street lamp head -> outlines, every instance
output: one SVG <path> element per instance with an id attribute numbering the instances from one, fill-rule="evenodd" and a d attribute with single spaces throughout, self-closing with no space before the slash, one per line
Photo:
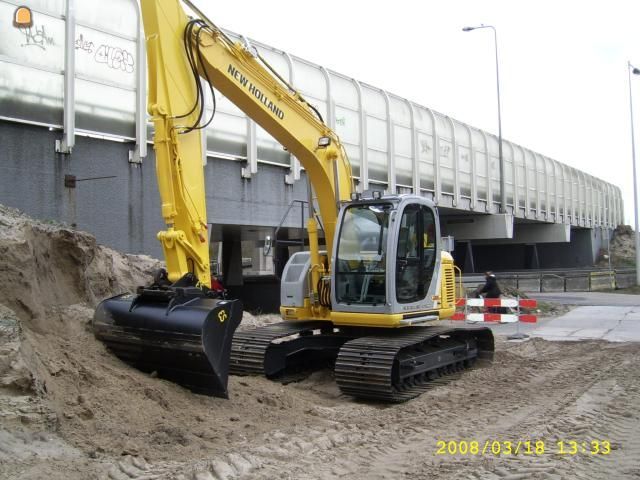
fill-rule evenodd
<path id="1" fill-rule="evenodd" d="M 635 67 L 632 69 L 632 73 L 635 75 L 640 75 L 640 69 L 639 69 Z"/>
<path id="2" fill-rule="evenodd" d="M 490 29 L 494 30 L 494 34 L 495 32 L 495 27 L 491 25 L 480 24 L 479 26 L 467 26 L 462 28 L 462 31 L 466 32 L 471 31 L 478 29 L 490 28 Z"/>

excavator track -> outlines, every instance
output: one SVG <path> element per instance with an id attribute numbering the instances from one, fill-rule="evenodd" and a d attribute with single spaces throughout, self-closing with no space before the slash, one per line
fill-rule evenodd
<path id="1" fill-rule="evenodd" d="M 440 326 L 387 330 L 364 328 L 335 328 L 330 322 L 311 321 L 296 323 L 284 322 L 235 333 L 231 350 L 230 373 L 238 375 L 264 375 L 269 378 L 279 377 L 286 371 L 317 368 L 319 362 L 335 361 L 335 377 L 342 393 L 356 397 L 388 402 L 402 402 L 417 396 L 437 383 L 441 383 L 438 379 L 469 367 L 479 358 L 491 358 L 494 350 L 493 336 L 489 328 L 455 328 Z"/>
<path id="2" fill-rule="evenodd" d="M 438 327 L 415 327 L 408 330 L 396 330 L 355 339 L 344 344 L 338 355 L 335 366 L 335 378 L 342 392 L 350 396 L 388 402 L 402 402 L 417 396 L 430 387 L 433 380 L 469 367 L 480 357 L 484 358 L 491 357 L 494 349 L 493 336 L 489 328 L 456 328 Z"/>

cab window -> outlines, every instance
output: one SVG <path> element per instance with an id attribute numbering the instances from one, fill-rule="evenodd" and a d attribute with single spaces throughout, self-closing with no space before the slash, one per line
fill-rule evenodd
<path id="1" fill-rule="evenodd" d="M 386 300 L 386 262 L 387 238 L 390 213 L 392 209 L 392 204 L 370 204 L 366 205 L 356 205 L 348 207 L 343 217 L 338 246 L 336 267 L 336 300 L 341 303 L 354 304 L 384 304 Z"/>

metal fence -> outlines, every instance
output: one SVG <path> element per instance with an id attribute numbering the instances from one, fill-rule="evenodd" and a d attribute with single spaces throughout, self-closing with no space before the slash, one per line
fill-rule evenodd
<path id="1" fill-rule="evenodd" d="M 496 276 L 502 289 L 506 290 L 513 289 L 523 292 L 569 292 L 596 291 L 627 288 L 635 285 L 635 269 L 617 269 L 615 270 L 576 270 L 564 272 L 541 271 L 537 272 L 499 273 Z M 484 277 L 467 275 L 463 277 L 463 284 L 467 290 L 474 289 L 480 284 L 484 283 Z"/>

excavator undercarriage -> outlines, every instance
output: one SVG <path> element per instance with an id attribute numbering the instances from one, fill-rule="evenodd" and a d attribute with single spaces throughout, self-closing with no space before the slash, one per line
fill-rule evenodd
<path id="1" fill-rule="evenodd" d="M 489 328 L 454 328 L 443 326 L 433 326 L 390 329 L 347 327 L 336 327 L 330 322 L 311 321 L 295 323 L 279 323 L 235 334 L 231 350 L 230 373 L 240 375 L 264 375 L 270 378 L 277 378 L 293 371 L 310 370 L 329 365 L 333 366 L 336 382 L 343 393 L 355 397 L 390 402 L 402 402 L 419 395 L 431 381 L 442 376 L 471 366 L 479 359 L 492 359 L 494 349 L 493 336 Z"/>

